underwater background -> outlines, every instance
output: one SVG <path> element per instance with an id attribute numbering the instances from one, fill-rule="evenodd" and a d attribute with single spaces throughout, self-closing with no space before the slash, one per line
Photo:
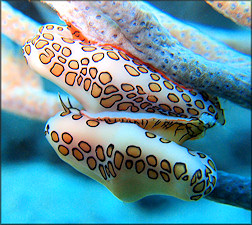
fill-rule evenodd
<path id="1" fill-rule="evenodd" d="M 1 223 L 8 223 L 133 223 L 251 223 L 251 211 L 240 208 L 203 199 L 197 202 L 187 202 L 168 196 L 150 196 L 133 203 L 125 203 L 119 200 L 107 189 L 99 183 L 80 173 L 64 162 L 59 158 L 44 137 L 44 130 L 45 122 L 38 121 L 16 115 L 2 110 L 1 115 Z M 198 140 L 186 142 L 184 146 L 207 153 L 215 162 L 219 170 L 244 176 L 250 177 L 251 171 L 251 111 L 221 98 L 220 101 L 225 113 L 226 123 L 224 127 L 218 125 L 211 129 L 207 130 L 205 137 Z M 232 30 L 241 29 L 241 28 L 215 11 L 204 2 L 194 1 L 156 1 L 150 3 L 175 17 L 184 21 Z M 65 24 L 58 17 L 56 13 L 50 10 L 39 2 L 13 1 L 7 1 L 14 7 L 40 23 L 52 23 Z M 45 90 L 63 93 L 59 88 L 44 79 Z M 12 43 L 18 54 L 22 55 L 21 47 Z"/>

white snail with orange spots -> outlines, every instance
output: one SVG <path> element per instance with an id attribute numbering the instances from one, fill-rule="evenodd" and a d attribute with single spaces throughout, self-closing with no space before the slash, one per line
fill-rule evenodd
<path id="1" fill-rule="evenodd" d="M 190 91 L 174 83 L 163 78 L 161 73 L 145 65 L 137 59 L 120 49 L 113 46 L 93 44 L 88 44 L 79 40 L 73 40 L 71 32 L 66 27 L 51 24 L 41 27 L 38 35 L 26 42 L 23 48 L 25 57 L 29 65 L 41 75 L 57 84 L 74 97 L 81 103 L 85 110 L 80 110 L 65 106 L 62 102 L 65 112 L 58 114 L 49 120 L 46 126 L 46 133 L 47 139 L 61 158 L 78 170 L 103 184 L 122 201 L 134 201 L 151 194 L 168 194 L 186 200 L 197 200 L 211 192 L 216 184 L 216 169 L 212 160 L 203 153 L 189 151 L 185 148 L 180 146 L 185 140 L 201 137 L 207 128 L 214 126 L 216 121 L 224 125 L 224 116 L 217 99 L 196 91 Z"/>
<path id="2" fill-rule="evenodd" d="M 211 192 L 215 186 L 217 173 L 213 161 L 203 153 L 194 151 L 190 151 L 179 145 L 153 133 L 147 131 L 131 123 L 116 123 L 110 124 L 102 120 L 90 118 L 74 108 L 67 108 L 62 102 L 65 111 L 59 113 L 53 117 L 47 122 L 45 130 L 46 137 L 60 158 L 71 165 L 76 169 L 103 184 L 116 196 L 120 199 L 126 202 L 132 202 L 152 194 L 162 194 L 171 195 L 184 200 L 197 200 Z"/>

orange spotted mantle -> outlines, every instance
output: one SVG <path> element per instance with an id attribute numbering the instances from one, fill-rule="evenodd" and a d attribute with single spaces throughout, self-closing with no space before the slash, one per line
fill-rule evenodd
<path id="1" fill-rule="evenodd" d="M 175 157 L 169 163 L 175 163 L 173 168 L 180 168 L 172 171 L 176 179 L 176 173 L 187 173 L 195 162 L 182 163 L 182 155 L 181 161 L 178 153 L 182 147 L 175 144 L 180 144 L 189 139 L 193 139 L 201 136 L 207 128 L 214 126 L 216 121 L 224 125 L 223 112 L 217 99 L 211 97 L 205 93 L 200 93 L 194 90 L 188 90 L 170 81 L 163 78 L 161 73 L 143 63 L 121 49 L 107 45 L 91 44 L 78 40 L 74 40 L 72 35 L 66 26 L 49 24 L 41 27 L 38 34 L 26 42 L 23 48 L 24 55 L 30 67 L 62 88 L 77 99 L 85 109 L 72 116 L 72 123 L 77 118 L 84 120 L 90 119 L 93 125 L 90 131 L 90 124 L 86 123 L 80 127 L 76 125 L 74 134 L 66 129 L 61 135 L 61 126 L 65 126 L 62 116 L 57 115 L 48 121 L 49 128 L 54 119 L 59 118 L 63 121 L 55 123 L 60 127 L 52 130 L 47 127 L 48 139 L 61 158 L 82 172 L 92 177 L 107 186 L 116 196 L 125 201 L 135 200 L 152 193 L 163 192 L 163 187 L 156 192 L 150 187 L 149 191 L 140 190 L 136 188 L 138 193 L 134 195 L 134 189 L 131 197 L 121 196 L 119 189 L 120 183 L 116 186 L 113 181 L 109 186 L 105 178 L 109 175 L 123 183 L 128 180 L 130 186 L 133 180 L 138 178 L 138 171 L 146 171 L 148 177 L 156 177 L 158 187 L 165 179 L 158 179 L 164 176 L 168 180 L 173 180 L 162 171 L 151 168 L 147 171 L 146 162 L 142 157 L 145 153 L 135 157 L 139 161 L 129 160 L 125 165 L 125 171 L 131 171 L 134 166 L 136 171 L 130 174 L 130 180 L 123 175 L 115 176 L 118 163 L 116 159 L 120 158 L 122 162 L 124 158 L 130 157 L 128 147 L 124 143 L 138 139 L 138 134 L 146 130 L 145 137 L 158 145 L 151 144 L 152 148 L 146 146 L 142 149 L 139 145 L 132 145 L 143 150 L 139 151 L 152 153 L 157 161 L 164 157 L 157 149 L 167 152 L 166 145 L 157 144 L 154 140 L 170 140 L 174 149 L 173 153 L 167 156 L 167 161 L 171 155 Z M 200 162 L 195 171 L 184 177 L 180 176 L 177 180 L 184 181 L 182 186 L 187 183 L 189 190 L 193 188 L 192 179 L 198 179 L 202 189 L 199 195 L 191 199 L 196 200 L 209 193 L 215 185 L 216 175 L 213 171 L 209 172 L 209 162 L 207 168 L 204 163 L 208 156 L 202 157 L 196 153 L 190 153 L 186 150 L 188 157 Z M 116 146 L 118 154 L 113 154 L 113 161 L 106 161 L 98 166 L 100 174 L 93 175 L 92 168 L 96 167 L 103 154 L 93 155 L 99 152 L 103 152 L 118 141 L 122 142 Z M 164 192 L 189 201 L 193 195 L 188 194 L 189 193 L 175 194 L 169 190 Z M 91 148 L 102 139 L 110 140 L 112 133 L 118 137 L 108 145 L 104 144 Z M 98 124 L 106 124 L 107 131 L 99 136 Z M 91 132 L 85 140 L 77 142 L 72 140 L 80 136 L 86 137 L 86 131 Z M 91 157 L 85 156 L 85 149 L 80 146 L 90 146 Z M 120 136 L 112 131 L 119 126 L 124 128 Z M 126 127 L 132 130 L 132 136 L 128 134 Z M 75 145 L 70 148 L 64 144 L 70 144 Z M 211 184 L 211 188 L 205 193 L 206 189 Z M 70 128 L 70 119 L 67 119 L 68 124 Z M 85 159 L 85 164 L 79 163 Z M 209 178 L 209 173 L 215 178 Z M 176 161 L 181 166 L 177 167 Z M 156 161 L 150 157 L 151 161 Z"/>
<path id="2" fill-rule="evenodd" d="M 205 154 L 197 151 L 191 151 L 177 144 L 151 132 L 147 131 L 132 123 L 125 123 L 123 126 L 119 123 L 111 123 L 97 119 L 92 119 L 84 115 L 77 108 L 68 107 L 61 101 L 64 111 L 57 114 L 48 121 L 45 127 L 45 134 L 47 139 L 61 159 L 68 163 L 76 169 L 99 182 L 105 186 L 116 196 L 123 201 L 130 202 L 138 200 L 148 195 L 159 194 L 170 195 L 185 200 L 198 200 L 207 195 L 214 189 L 217 179 L 217 173 L 215 165 L 211 158 Z"/>

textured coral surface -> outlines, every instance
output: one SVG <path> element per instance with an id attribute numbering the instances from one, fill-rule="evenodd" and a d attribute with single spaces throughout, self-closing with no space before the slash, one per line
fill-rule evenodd
<path id="1" fill-rule="evenodd" d="M 164 72 L 167 77 L 178 82 L 189 88 L 193 88 L 226 98 L 240 104 L 245 107 L 251 108 L 251 58 L 245 55 L 235 51 L 222 44 L 210 39 L 209 37 L 189 26 L 185 26 L 168 15 L 161 12 L 144 2 L 108 1 L 103 1 L 99 2 L 95 1 L 77 2 L 79 1 L 59 2 L 43 1 L 51 6 L 58 12 L 62 19 L 71 23 L 79 29 L 88 39 L 104 43 L 109 43 L 121 47 L 139 58 L 145 62 L 155 66 L 158 69 Z"/>

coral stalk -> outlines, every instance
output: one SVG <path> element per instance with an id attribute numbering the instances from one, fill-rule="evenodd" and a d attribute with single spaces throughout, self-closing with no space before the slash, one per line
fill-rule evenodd
<path id="1" fill-rule="evenodd" d="M 222 203 L 239 207 L 250 210 L 252 209 L 251 194 L 251 179 L 237 175 L 228 173 L 223 171 L 219 171 L 217 172 L 218 178 L 218 180 L 215 188 L 212 193 L 211 193 L 205 198 L 207 199 L 218 202 Z"/>
<path id="2" fill-rule="evenodd" d="M 247 26 L 245 27 L 251 28 L 251 1 L 205 1 L 210 5 L 214 8 L 214 9 L 222 14 L 226 17 L 229 18 L 236 23 L 240 25 Z"/>
<path id="3" fill-rule="evenodd" d="M 39 75 L 30 69 L 23 58 L 21 49 L 19 49 L 9 40 L 11 39 L 19 45 L 23 45 L 26 40 L 32 36 L 38 31 L 40 24 L 21 13 L 13 8 L 7 3 L 3 1 L 2 3 L 2 34 L 3 32 L 1 49 L 2 59 L 2 66 L 1 70 L 2 78 L 1 77 L 2 87 L 1 105 L 4 110 L 33 119 L 42 120 L 47 120 L 56 113 L 61 110 L 61 106 L 58 100 L 57 94 L 47 92 L 43 89 L 42 80 Z M 62 98 L 66 98 L 64 95 Z"/>
<path id="4" fill-rule="evenodd" d="M 17 43 L 19 45 L 23 45 L 28 38 L 32 36 L 36 33 L 40 26 L 40 24 L 26 16 L 22 13 L 17 10 L 16 10 L 10 6 L 7 2 L 3 1 L 1 3 L 2 8 L 1 10 L 2 14 L 1 18 L 2 18 L 1 22 L 2 28 L 2 32 L 7 36 L 13 41 Z"/>
<path id="5" fill-rule="evenodd" d="M 183 45 L 178 37 L 184 35 L 186 40 L 192 41 L 191 36 L 178 30 L 176 35 L 177 39 L 171 35 L 173 34 L 162 24 L 163 19 L 172 22 L 170 26 L 175 25 L 181 27 L 181 25 L 166 14 L 162 13 L 148 4 L 143 2 L 117 1 L 81 1 L 58 2 L 46 1 L 42 1 L 53 7 L 59 14 L 61 18 L 77 27 L 86 38 L 103 43 L 109 43 L 121 47 L 145 62 L 154 66 L 165 73 L 165 76 L 181 84 L 186 87 L 208 92 L 208 93 L 228 99 L 245 107 L 251 108 L 251 58 L 235 51 L 210 39 L 206 36 L 199 32 L 195 35 L 199 37 L 198 45 L 193 46 L 197 49 L 193 52 L 190 48 Z M 214 54 L 209 56 L 209 52 L 203 56 L 198 54 L 202 48 L 211 48 Z M 215 54 L 222 55 L 227 54 L 226 59 L 218 57 L 214 59 Z M 187 26 L 184 27 L 189 30 Z"/>

